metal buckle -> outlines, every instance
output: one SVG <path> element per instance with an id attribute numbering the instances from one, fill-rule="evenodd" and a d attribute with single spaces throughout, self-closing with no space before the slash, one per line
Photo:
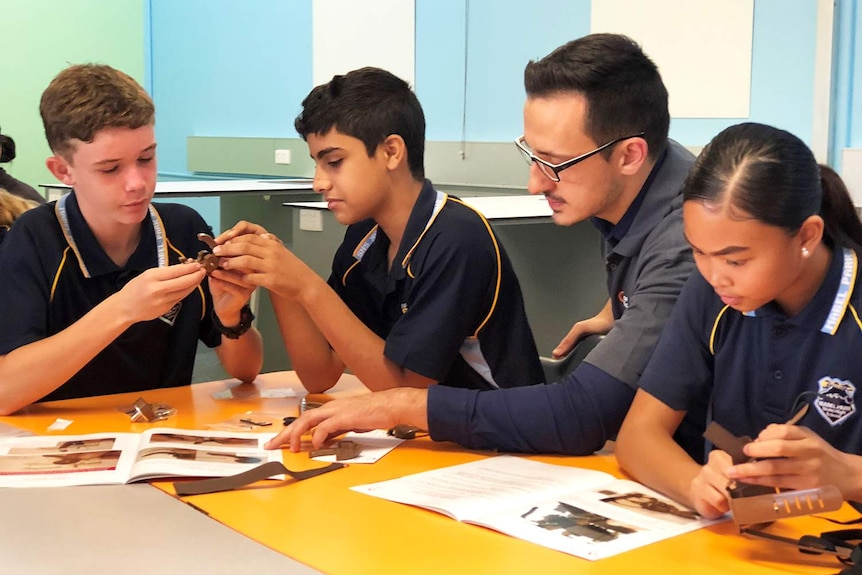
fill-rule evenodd
<path id="1" fill-rule="evenodd" d="M 131 407 L 125 411 L 129 414 L 131 422 L 152 422 L 164 420 L 168 418 L 176 412 L 174 408 L 167 404 L 163 403 L 149 403 L 140 396 Z"/>

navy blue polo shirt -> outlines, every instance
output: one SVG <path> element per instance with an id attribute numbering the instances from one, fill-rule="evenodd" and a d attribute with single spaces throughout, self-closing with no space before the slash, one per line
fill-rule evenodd
<path id="1" fill-rule="evenodd" d="M 155 204 L 143 222 L 140 243 L 125 266 L 120 267 L 113 263 L 96 240 L 81 213 L 74 192 L 67 196 L 65 210 L 71 242 L 67 241 L 54 202 L 23 213 L 8 233 L 0 248 L 0 316 L 4 321 L 0 333 L 0 354 L 6 354 L 20 347 L 61 332 L 143 271 L 159 265 L 158 236 L 164 238 L 161 251 L 165 265 L 175 264 L 207 247 L 195 237 L 198 232 L 211 233 L 211 229 L 195 210 L 177 204 Z M 211 298 L 206 280 L 163 317 L 132 325 L 66 383 L 42 400 L 52 400 L 170 387 L 190 384 L 198 338 L 211 348 L 221 344 L 221 336 L 211 322 Z"/>
<path id="2" fill-rule="evenodd" d="M 785 422 L 793 415 L 798 402 L 808 402 L 811 407 L 799 424 L 810 428 L 840 451 L 862 454 L 862 421 L 858 412 L 862 406 L 856 392 L 862 377 L 862 323 L 859 318 L 862 290 L 855 289 L 859 272 L 857 253 L 839 249 L 835 254 L 823 283 L 810 303 L 795 316 L 787 317 L 773 302 L 746 314 L 724 305 L 700 274 L 693 274 L 682 293 L 641 381 L 641 387 L 674 410 L 686 410 L 700 397 L 711 397 L 712 418 L 734 434 L 755 437 L 769 424 Z"/>
<path id="3" fill-rule="evenodd" d="M 362 322 L 385 341 L 384 355 L 398 365 L 447 385 L 479 389 L 503 388 L 543 383 L 544 379 L 532 333 L 528 324 L 519 284 L 506 253 L 483 216 L 457 199 L 437 191 L 426 180 L 411 213 L 391 269 L 387 258 L 390 240 L 374 221 L 369 219 L 348 227 L 344 240 L 335 254 L 329 284 Z"/>

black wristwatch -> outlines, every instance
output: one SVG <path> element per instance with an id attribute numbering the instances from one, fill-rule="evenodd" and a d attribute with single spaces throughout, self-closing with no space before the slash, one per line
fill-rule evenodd
<path id="1" fill-rule="evenodd" d="M 240 311 L 240 321 L 236 326 L 230 327 L 224 326 L 219 319 L 214 309 L 212 310 L 211 317 L 215 327 L 222 334 L 229 339 L 238 339 L 252 327 L 252 323 L 255 317 L 247 303 Z"/>

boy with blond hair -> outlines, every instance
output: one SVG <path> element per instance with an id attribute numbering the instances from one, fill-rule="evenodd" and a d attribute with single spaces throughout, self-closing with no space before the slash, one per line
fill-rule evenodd
<path id="1" fill-rule="evenodd" d="M 0 249 L 0 318 L 0 414 L 7 415 L 35 401 L 80 397 L 190 384 L 198 339 L 215 349 L 228 373 L 244 381 L 252 381 L 263 363 L 260 336 L 251 326 L 247 303 L 253 289 L 228 272 L 217 272 L 208 281 L 200 263 L 182 263 L 205 247 L 195 234 L 211 230 L 197 212 L 185 206 L 170 204 L 151 205 L 156 183 L 156 149 L 153 101 L 131 77 L 106 65 L 73 65 L 56 76 L 42 95 L 40 110 L 48 143 L 53 153 L 45 165 L 61 181 L 73 190 L 57 201 L 29 211 L 17 220 Z"/>

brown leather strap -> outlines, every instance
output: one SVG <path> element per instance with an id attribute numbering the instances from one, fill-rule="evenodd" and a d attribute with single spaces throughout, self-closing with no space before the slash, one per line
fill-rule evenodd
<path id="1" fill-rule="evenodd" d="M 301 471 L 293 471 L 288 469 L 280 462 L 268 462 L 249 470 L 235 475 L 187 482 L 178 482 L 173 484 L 178 496 L 205 494 L 236 489 L 273 476 L 283 474 L 287 475 L 297 482 L 342 468 L 344 464 L 336 462 L 324 467 Z"/>

